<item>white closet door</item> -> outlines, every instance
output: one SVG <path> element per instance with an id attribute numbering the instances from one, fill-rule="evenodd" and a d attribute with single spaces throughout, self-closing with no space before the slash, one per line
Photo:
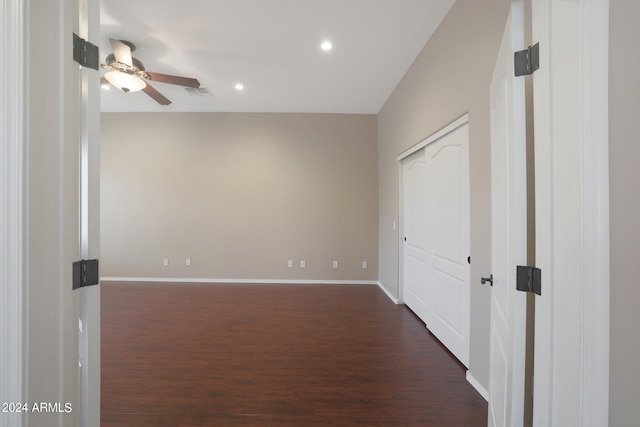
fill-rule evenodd
<path id="1" fill-rule="evenodd" d="M 425 320 L 427 313 L 427 242 L 426 206 L 425 151 L 422 149 L 403 160 L 402 164 L 403 170 L 404 196 L 404 301 L 421 319 Z"/>
<path id="2" fill-rule="evenodd" d="M 427 226 L 427 297 L 428 305 L 426 323 L 428 328 L 465 366 L 469 365 L 470 270 L 468 259 L 470 251 L 469 234 L 470 225 L 468 139 L 468 123 L 466 123 L 426 147 L 426 215 L 425 219 Z"/>
<path id="3" fill-rule="evenodd" d="M 403 258 L 403 300 L 426 324 L 429 330 L 467 367 L 469 363 L 470 271 L 468 259 L 470 251 L 469 233 L 470 227 L 468 137 L 468 117 L 464 116 L 439 131 L 399 157 L 402 165 L 402 200 L 404 233 Z"/>

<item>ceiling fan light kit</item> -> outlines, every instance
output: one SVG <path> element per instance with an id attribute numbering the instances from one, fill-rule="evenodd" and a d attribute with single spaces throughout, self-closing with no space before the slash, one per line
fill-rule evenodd
<path id="1" fill-rule="evenodd" d="M 122 90 L 124 92 L 134 92 L 142 90 L 148 84 L 140 78 L 134 75 L 119 71 L 107 71 L 104 75 L 108 82 L 117 88 Z"/>
<path id="2" fill-rule="evenodd" d="M 147 72 L 142 62 L 131 56 L 136 47 L 130 42 L 113 39 L 109 39 L 113 50 L 113 54 L 108 55 L 106 59 L 106 64 L 102 64 L 102 68 L 108 70 L 104 75 L 104 79 L 114 86 L 126 93 L 131 92 L 143 91 L 161 105 L 167 105 L 172 102 L 150 85 L 147 80 L 195 88 L 199 88 L 200 84 L 197 79 L 183 77 L 151 72 Z"/>

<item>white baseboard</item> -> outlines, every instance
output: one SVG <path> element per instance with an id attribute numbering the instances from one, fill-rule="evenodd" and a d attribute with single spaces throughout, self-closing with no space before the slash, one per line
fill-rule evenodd
<path id="1" fill-rule="evenodd" d="M 298 284 L 302 285 L 313 284 L 357 285 L 379 285 L 378 281 L 352 280 L 293 280 L 289 279 L 285 280 L 281 279 L 227 279 L 205 278 L 178 278 L 156 277 L 101 277 L 101 282 L 146 282 L 169 283 L 199 283 L 222 284 Z"/>
<path id="2" fill-rule="evenodd" d="M 483 387 L 480 384 L 473 376 L 469 370 L 467 370 L 466 373 L 466 379 L 475 389 L 488 403 L 489 398 L 489 394 L 487 390 Z"/>
<path id="3" fill-rule="evenodd" d="M 382 291 L 384 291 L 388 298 L 397 305 L 400 304 L 402 304 L 402 302 L 393 296 L 390 292 L 382 283 L 378 281 L 377 284 Z"/>

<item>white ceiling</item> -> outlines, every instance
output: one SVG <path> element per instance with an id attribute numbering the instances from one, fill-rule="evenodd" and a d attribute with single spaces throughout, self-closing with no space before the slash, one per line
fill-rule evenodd
<path id="1" fill-rule="evenodd" d="M 101 26 L 100 59 L 102 63 L 111 51 L 108 38 L 128 40 L 137 46 L 133 56 L 142 61 L 148 71 L 196 78 L 214 95 L 191 95 L 183 87 L 162 83 L 151 83 L 154 87 L 174 102 L 168 106 L 160 106 L 143 92 L 122 94 L 118 89 L 102 90 L 102 111 L 166 111 L 305 112 L 377 114 L 387 99 L 455 1 L 451 0 L 190 0 L 176 1 L 140 0 L 101 0 Z M 320 44 L 327 38 L 335 47 L 329 52 L 321 51 Z M 245 90 L 239 93 L 234 87 L 240 81 Z"/>

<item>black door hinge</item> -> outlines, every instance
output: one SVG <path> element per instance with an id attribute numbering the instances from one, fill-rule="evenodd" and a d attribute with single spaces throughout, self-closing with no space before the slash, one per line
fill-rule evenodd
<path id="1" fill-rule="evenodd" d="M 541 269 L 531 266 L 517 266 L 517 277 L 516 286 L 517 290 L 527 292 L 534 293 L 541 296 Z"/>
<path id="2" fill-rule="evenodd" d="M 99 51 L 98 47 L 83 39 L 74 33 L 73 36 L 73 60 L 81 65 L 81 66 L 98 70 L 99 68 Z"/>
<path id="3" fill-rule="evenodd" d="M 81 260 L 73 263 L 73 289 L 95 285 L 99 284 L 99 262 L 96 258 L 92 260 Z"/>
<path id="4" fill-rule="evenodd" d="M 514 61 L 515 75 L 516 77 L 530 75 L 534 72 L 539 69 L 539 43 L 534 44 L 536 45 L 530 46 L 525 50 L 514 52 Z"/>

